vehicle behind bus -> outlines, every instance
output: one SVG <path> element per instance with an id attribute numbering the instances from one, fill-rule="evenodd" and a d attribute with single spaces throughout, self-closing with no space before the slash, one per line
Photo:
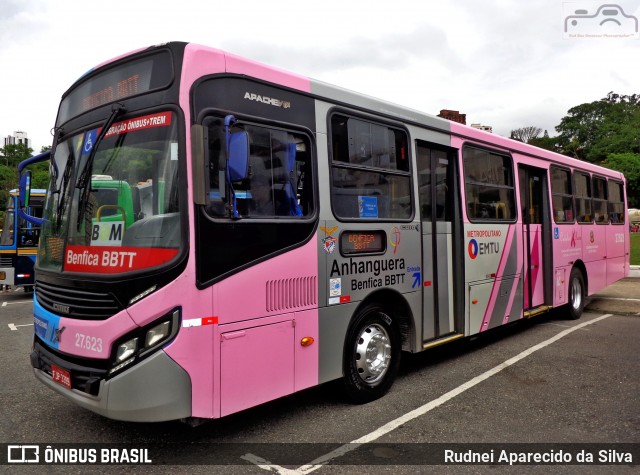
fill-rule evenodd
<path id="1" fill-rule="evenodd" d="M 3 289 L 22 287 L 25 292 L 32 291 L 34 283 L 34 267 L 40 235 L 40 227 L 20 217 L 18 211 L 18 190 L 14 189 L 10 191 L 7 203 L 0 241 L 0 285 Z M 42 211 L 44 202 L 45 190 L 32 190 L 33 201 L 27 209 L 27 213 L 36 217 L 42 217 Z"/>

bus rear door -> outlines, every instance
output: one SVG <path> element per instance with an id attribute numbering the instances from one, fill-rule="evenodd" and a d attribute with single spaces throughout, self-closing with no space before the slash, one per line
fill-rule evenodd
<path id="1" fill-rule="evenodd" d="M 551 266 L 550 217 L 546 170 L 532 167 L 519 166 L 520 198 L 523 211 L 522 216 L 524 265 L 524 311 L 526 312 L 552 303 L 550 294 L 551 290 L 550 274 Z"/>

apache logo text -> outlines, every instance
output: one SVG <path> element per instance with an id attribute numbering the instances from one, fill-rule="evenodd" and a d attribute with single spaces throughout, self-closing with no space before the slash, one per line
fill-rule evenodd
<path id="1" fill-rule="evenodd" d="M 291 102 L 265 96 L 263 96 L 253 93 L 245 92 L 244 99 L 260 102 L 271 105 L 276 107 L 280 107 L 286 109 L 291 108 Z"/>

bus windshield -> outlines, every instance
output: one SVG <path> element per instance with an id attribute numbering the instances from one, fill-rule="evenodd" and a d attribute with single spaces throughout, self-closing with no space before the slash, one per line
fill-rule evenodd
<path id="1" fill-rule="evenodd" d="M 181 244 L 178 175 L 178 146 L 176 121 L 173 112 L 162 112 L 122 120 L 111 125 L 101 141 L 97 142 L 101 129 L 91 129 L 71 136 L 58 144 L 51 165 L 51 182 L 45 209 L 45 220 L 38 262 L 39 269 L 102 274 L 119 274 L 158 266 L 173 259 L 178 254 Z"/>

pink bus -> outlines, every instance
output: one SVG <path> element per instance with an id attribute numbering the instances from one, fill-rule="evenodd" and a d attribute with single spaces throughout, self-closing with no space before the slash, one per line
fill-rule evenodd
<path id="1" fill-rule="evenodd" d="M 38 380 L 85 408 L 114 419 L 137 421 L 190 420 L 217 418 L 342 377 L 347 394 L 358 403 L 373 400 L 388 392 L 398 371 L 401 352 L 416 352 L 558 308 L 570 318 L 580 318 L 586 296 L 626 276 L 629 269 L 629 233 L 624 176 L 615 172 L 195 44 L 171 43 L 140 50 L 104 63 L 78 80 L 61 98 L 51 156 L 51 174 L 38 253 L 34 307 L 35 334 L 31 362 Z"/>

